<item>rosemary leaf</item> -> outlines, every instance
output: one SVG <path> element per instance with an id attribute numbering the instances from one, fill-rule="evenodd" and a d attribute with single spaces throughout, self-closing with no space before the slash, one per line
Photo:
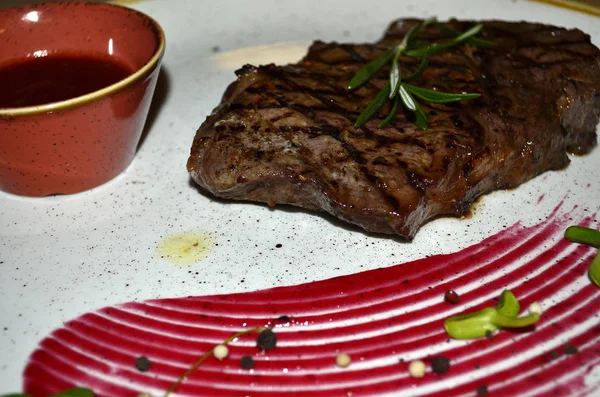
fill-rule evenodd
<path id="1" fill-rule="evenodd" d="M 389 81 L 385 86 L 376 96 L 363 111 L 359 116 L 355 123 L 354 127 L 358 128 L 363 126 L 373 115 L 375 115 L 388 98 L 391 88 Z"/>
<path id="2" fill-rule="evenodd" d="M 420 63 L 418 68 L 415 72 L 415 73 L 409 76 L 403 78 L 403 81 L 410 81 L 416 79 L 422 75 L 425 70 L 428 66 L 429 57 L 423 57 Z"/>
<path id="3" fill-rule="evenodd" d="M 358 73 L 353 77 L 348 86 L 348 89 L 351 90 L 356 89 L 367 81 L 376 73 L 383 67 L 388 64 L 395 54 L 395 50 L 391 49 L 385 53 L 366 64 L 364 67 L 360 69 Z"/>
<path id="4" fill-rule="evenodd" d="M 428 118 L 426 114 L 420 104 L 413 98 L 416 108 L 415 116 L 416 115 L 415 123 L 421 130 L 426 131 L 428 128 Z"/>
<path id="5" fill-rule="evenodd" d="M 480 94 L 472 93 L 447 93 L 423 88 L 404 83 L 402 83 L 406 90 L 412 94 L 422 99 L 432 103 L 439 103 L 437 104 L 449 103 L 466 100 L 469 100 L 477 98 L 481 96 Z"/>
<path id="6" fill-rule="evenodd" d="M 404 86 L 404 84 L 403 83 L 400 87 L 399 92 L 400 98 L 401 98 L 404 105 L 407 109 L 414 112 L 417 108 L 416 107 L 415 102 L 411 95 L 407 92 Z"/>
<path id="7" fill-rule="evenodd" d="M 399 92 L 404 104 L 406 108 L 415 112 L 415 123 L 421 130 L 426 131 L 428 128 L 428 119 L 426 114 L 423 109 L 420 105 L 410 93 L 405 88 L 406 84 L 402 84 Z M 414 105 L 414 110 L 410 109 L 410 108 L 404 100 L 403 93 L 405 94 L 410 104 Z"/>
<path id="8" fill-rule="evenodd" d="M 431 17 L 422 21 L 410 30 L 405 36 L 402 43 L 404 47 L 408 47 L 412 45 L 414 40 L 423 29 L 427 26 L 433 23 L 437 23 L 437 17 Z"/>
<path id="9" fill-rule="evenodd" d="M 495 44 L 475 37 L 482 29 L 482 24 L 475 25 L 463 33 L 458 32 L 438 22 L 436 18 L 432 17 L 422 21 L 409 30 L 400 43 L 366 65 L 353 77 L 348 86 L 349 90 L 355 89 L 366 82 L 388 63 L 390 64 L 389 81 L 363 111 L 355 122 L 355 127 L 360 127 L 376 114 L 388 97 L 392 102 L 392 108 L 389 115 L 378 125 L 381 127 L 389 123 L 395 116 L 400 100 L 406 109 L 415 113 L 415 124 L 423 130 L 427 130 L 429 121 L 426 114 L 415 97 L 434 103 L 449 103 L 477 98 L 481 94 L 471 93 L 446 93 L 418 87 L 404 83 L 420 77 L 429 65 L 429 57 L 465 42 L 484 47 L 489 47 Z M 429 24 L 435 24 L 440 31 L 450 39 L 427 45 L 417 41 L 417 37 Z M 422 58 L 417 70 L 411 75 L 403 77 L 401 73 L 401 65 L 400 58 L 403 54 L 410 57 Z"/>
<path id="10" fill-rule="evenodd" d="M 397 112 L 397 109 L 399 101 L 399 96 L 396 96 L 393 102 L 393 104 L 390 112 L 386 118 L 378 125 L 378 128 L 381 128 L 388 124 L 395 116 Z"/>
<path id="11" fill-rule="evenodd" d="M 435 43 L 427 47 L 413 50 L 406 51 L 406 55 L 412 57 L 418 57 L 431 56 L 438 53 L 442 52 L 450 48 L 458 45 L 469 39 L 470 37 L 474 36 L 480 32 L 483 26 L 482 24 L 477 24 L 458 36 L 451 40 L 445 43 Z"/>
<path id="12" fill-rule="evenodd" d="M 389 98 L 392 99 L 396 96 L 400 87 L 401 79 L 401 70 L 398 59 L 393 59 L 390 71 L 390 79 L 391 89 L 390 93 Z"/>
<path id="13" fill-rule="evenodd" d="M 475 46 L 483 48 L 490 48 L 495 46 L 495 43 L 487 40 L 481 39 L 474 37 L 472 37 L 468 39 L 467 38 L 466 42 Z M 453 29 L 436 21 L 432 22 L 436 27 L 439 30 L 445 35 L 449 37 L 455 37 L 460 35 L 460 32 Z"/>

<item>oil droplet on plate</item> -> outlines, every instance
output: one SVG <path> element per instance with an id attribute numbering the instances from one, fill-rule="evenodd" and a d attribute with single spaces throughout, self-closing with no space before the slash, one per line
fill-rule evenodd
<path id="1" fill-rule="evenodd" d="M 187 232 L 177 233 L 166 237 L 157 244 L 157 254 L 162 258 L 176 264 L 187 265 L 198 262 L 207 257 L 211 250 L 215 244 L 216 238 L 212 233 L 200 231 L 189 231 Z"/>

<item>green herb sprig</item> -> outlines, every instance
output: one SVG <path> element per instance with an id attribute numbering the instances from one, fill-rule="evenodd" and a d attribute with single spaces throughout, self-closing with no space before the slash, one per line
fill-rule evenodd
<path id="1" fill-rule="evenodd" d="M 540 318 L 540 313 L 531 313 L 522 317 L 518 317 L 520 310 L 520 304 L 512 292 L 506 289 L 501 295 L 498 303 L 496 307 L 489 307 L 478 311 L 449 318 L 444 322 L 444 326 L 447 332 L 452 338 L 459 339 L 472 339 L 487 336 L 503 328 L 521 328 L 528 327 L 535 324 Z"/>
<path id="2" fill-rule="evenodd" d="M 495 45 L 494 43 L 474 37 L 481 31 L 483 24 L 477 24 L 466 31 L 461 33 L 439 23 L 436 18 L 429 18 L 421 22 L 411 29 L 404 37 L 401 43 L 368 63 L 352 78 L 348 86 L 349 91 L 356 89 L 368 81 L 381 69 L 386 65 L 390 64 L 389 81 L 363 111 L 356 120 L 355 127 L 359 128 L 374 116 L 389 98 L 392 102 L 391 112 L 378 126 L 380 128 L 392 121 L 401 102 L 404 108 L 415 114 L 415 123 L 421 130 L 427 130 L 429 122 L 426 114 L 415 97 L 419 98 L 428 102 L 441 104 L 474 99 L 481 95 L 474 93 L 448 93 L 417 87 L 406 82 L 414 80 L 421 76 L 427 67 L 431 56 L 445 51 L 452 47 L 465 43 L 487 48 Z M 423 46 L 415 47 L 415 40 L 419 33 L 427 26 L 432 24 L 446 36 L 452 39 Z M 411 75 L 403 77 L 400 59 L 402 55 L 421 59 L 418 69 Z"/>
<path id="3" fill-rule="evenodd" d="M 599 249 L 599 250 L 589 267 L 588 275 L 593 284 L 600 288 L 600 231 L 585 227 L 575 226 L 570 226 L 565 232 L 565 238 L 573 242 L 585 244 Z"/>
<path id="4" fill-rule="evenodd" d="M 214 354 L 214 348 L 206 353 L 178 378 L 176 382 L 172 385 L 169 388 L 164 395 L 164 397 L 169 397 L 181 384 L 189 375 L 193 372 L 207 359 Z M 256 327 L 236 333 L 228 338 L 220 344 L 227 346 L 231 342 L 236 339 L 247 334 L 263 331 L 268 328 Z"/>

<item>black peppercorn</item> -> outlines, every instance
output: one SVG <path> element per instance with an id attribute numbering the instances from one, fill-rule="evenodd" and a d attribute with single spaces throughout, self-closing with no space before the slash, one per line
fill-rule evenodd
<path id="1" fill-rule="evenodd" d="M 135 366 L 139 371 L 144 372 L 148 371 L 150 368 L 151 364 L 150 360 L 146 357 L 145 356 L 141 356 L 135 359 Z"/>
<path id="2" fill-rule="evenodd" d="M 440 374 L 446 373 L 449 369 L 450 367 L 450 363 L 448 359 L 448 358 L 441 356 L 437 356 L 432 360 L 432 364 L 431 364 L 433 372 Z"/>
<path id="3" fill-rule="evenodd" d="M 273 349 L 276 345 L 277 339 L 275 333 L 269 329 L 265 329 L 258 335 L 257 340 L 257 347 L 265 351 Z"/>
<path id="4" fill-rule="evenodd" d="M 246 356 L 243 356 L 240 361 L 240 364 L 243 369 L 252 369 L 254 366 L 254 361 L 251 356 Z"/>

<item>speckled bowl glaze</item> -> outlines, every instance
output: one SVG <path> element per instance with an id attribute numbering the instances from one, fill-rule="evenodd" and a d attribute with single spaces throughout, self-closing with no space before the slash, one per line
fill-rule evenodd
<path id="1" fill-rule="evenodd" d="M 17 108 L 0 108 L 0 189 L 13 194 L 28 196 L 41 196 L 76 193 L 101 185 L 121 173 L 132 161 L 146 120 L 165 48 L 164 34 L 159 25 L 149 17 L 135 10 L 109 4 L 74 2 L 59 2 L 26 6 L 0 11 L 0 67 L 27 57 L 66 52 L 82 54 L 108 54 L 135 72 L 124 79 L 102 89 L 75 98 L 43 105 Z"/>

